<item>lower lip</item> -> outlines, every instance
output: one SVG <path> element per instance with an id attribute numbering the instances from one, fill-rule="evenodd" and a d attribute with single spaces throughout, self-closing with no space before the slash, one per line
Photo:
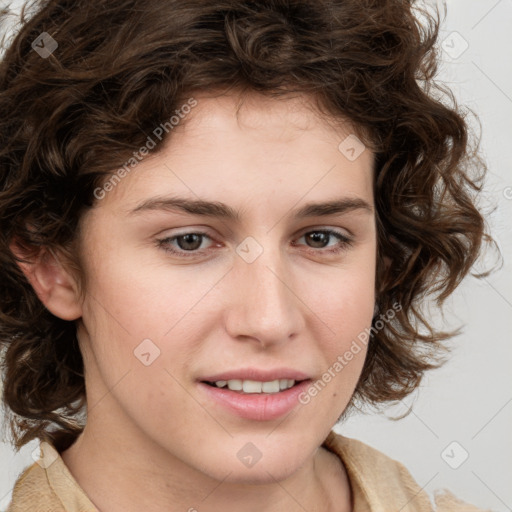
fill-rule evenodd
<path id="1" fill-rule="evenodd" d="M 212 399 L 228 410 L 243 418 L 258 421 L 268 421 L 277 419 L 293 410 L 299 403 L 299 395 L 307 389 L 310 384 L 310 380 L 304 380 L 291 388 L 275 393 L 264 393 L 260 394 L 256 393 L 251 394 L 242 393 L 230 390 L 227 388 L 219 388 L 211 386 L 199 381 L 200 388 Z"/>

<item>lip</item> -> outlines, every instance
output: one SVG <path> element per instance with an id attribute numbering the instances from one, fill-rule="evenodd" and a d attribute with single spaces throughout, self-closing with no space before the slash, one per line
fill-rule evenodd
<path id="1" fill-rule="evenodd" d="M 224 380 L 252 380 L 256 381 L 267 382 L 279 379 L 286 379 L 298 381 L 309 379 L 310 376 L 302 372 L 288 368 L 263 369 L 249 368 L 234 370 L 208 376 L 198 379 L 200 381 L 214 382 Z"/>
<path id="2" fill-rule="evenodd" d="M 208 399 L 219 405 L 226 410 L 242 418 L 255 421 L 269 421 L 277 419 L 289 413 L 300 404 L 298 396 L 310 386 L 311 379 L 306 379 L 290 388 L 276 393 L 262 393 L 246 394 L 224 388 L 219 388 L 211 386 L 203 382 L 197 382 L 200 390 L 205 393 Z M 232 373 L 221 374 L 228 375 L 230 379 L 220 378 L 216 375 L 214 380 L 228 380 L 241 377 L 231 377 Z M 268 380 L 277 380 L 270 377 Z M 253 376 L 253 380 L 261 380 L 254 378 Z"/>

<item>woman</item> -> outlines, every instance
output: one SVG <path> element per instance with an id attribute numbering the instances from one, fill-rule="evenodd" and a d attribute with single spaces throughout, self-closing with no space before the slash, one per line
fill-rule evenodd
<path id="1" fill-rule="evenodd" d="M 421 24 L 409 2 L 313 1 L 120 1 L 75 2 L 53 0 L 36 2 L 3 57 L 0 76 L 0 120 L 1 341 L 4 348 L 4 402 L 10 410 L 14 445 L 19 448 L 34 438 L 42 441 L 40 458 L 18 478 L 9 511 L 316 510 L 329 511 L 432 510 L 428 497 L 401 464 L 358 441 L 335 434 L 331 429 L 356 403 L 382 404 L 404 398 L 418 386 L 425 371 L 438 365 L 447 334 L 432 327 L 420 308 L 430 298 L 446 299 L 469 271 L 488 235 L 474 199 L 486 167 L 469 152 L 468 129 L 461 114 L 440 99 L 434 83 L 438 21 L 426 13 Z M 439 498 L 437 510 L 477 510 L 447 494 Z"/>

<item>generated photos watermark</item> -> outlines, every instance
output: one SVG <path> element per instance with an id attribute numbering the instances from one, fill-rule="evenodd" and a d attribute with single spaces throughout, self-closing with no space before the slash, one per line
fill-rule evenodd
<path id="1" fill-rule="evenodd" d="M 394 319 L 397 312 L 402 309 L 402 305 L 396 301 L 392 307 L 382 314 L 379 317 L 370 328 L 365 328 L 365 330 L 359 333 L 356 339 L 352 340 L 350 347 L 342 354 L 338 356 L 336 360 L 322 375 L 318 380 L 311 384 L 308 388 L 299 395 L 298 399 L 301 404 L 306 405 L 310 402 L 313 397 L 317 396 L 319 392 L 325 388 L 329 382 L 333 379 L 353 360 L 354 356 L 361 352 L 362 348 L 367 346 L 371 335 L 374 335 L 383 329 L 385 325 Z"/>
<path id="2" fill-rule="evenodd" d="M 188 99 L 186 103 L 176 110 L 174 115 L 167 121 L 163 122 L 153 130 L 152 135 L 148 136 L 145 144 L 138 149 L 137 151 L 133 152 L 133 156 L 127 161 L 104 183 L 102 187 L 97 187 L 93 192 L 94 197 L 98 200 L 102 200 L 106 197 L 107 193 L 112 191 L 121 181 L 127 175 L 151 152 L 149 151 L 156 147 L 157 143 L 156 138 L 159 142 L 176 127 L 191 111 L 198 103 L 194 97 Z"/>

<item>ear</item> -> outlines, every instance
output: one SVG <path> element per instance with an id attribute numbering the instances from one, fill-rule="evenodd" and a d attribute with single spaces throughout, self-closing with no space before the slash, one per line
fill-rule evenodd
<path id="1" fill-rule="evenodd" d="M 79 299 L 78 287 L 72 274 L 66 270 L 52 250 L 42 248 L 36 257 L 28 259 L 24 250 L 13 241 L 9 246 L 16 258 L 26 260 L 17 263 L 45 307 L 54 315 L 64 320 L 76 320 L 82 316 L 82 311 Z"/>

